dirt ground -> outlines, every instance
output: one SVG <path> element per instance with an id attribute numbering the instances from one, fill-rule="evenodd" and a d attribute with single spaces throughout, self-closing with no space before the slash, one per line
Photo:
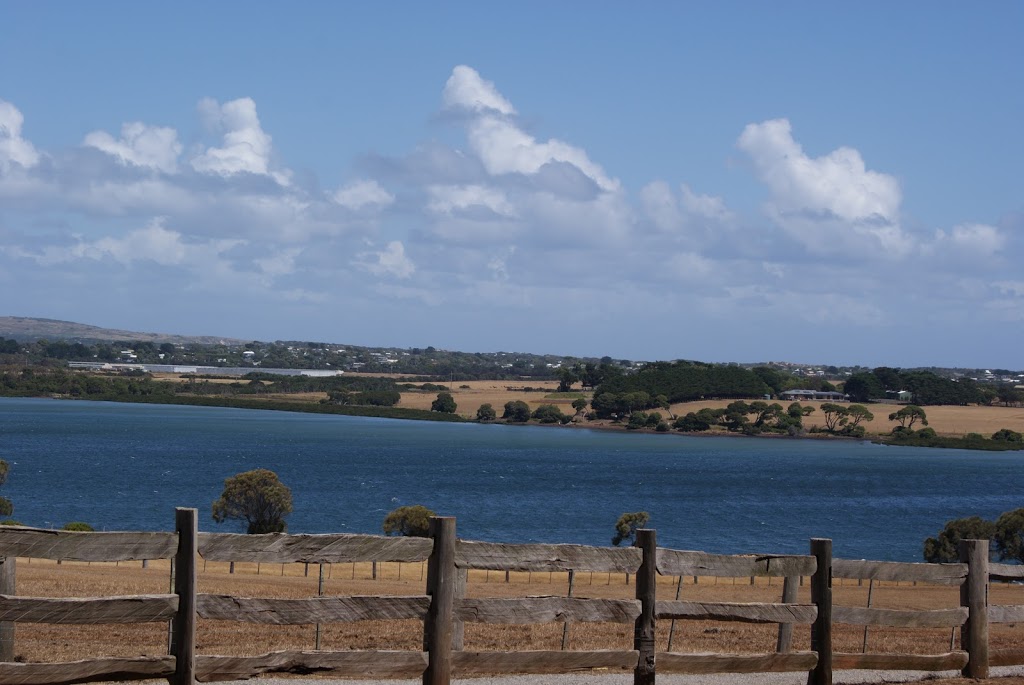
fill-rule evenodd
<path id="1" fill-rule="evenodd" d="M 25 596 L 104 596 L 169 592 L 169 564 L 165 561 L 148 563 L 94 564 L 18 559 L 17 564 L 17 594 Z M 65 661 L 100 656 L 134 656 L 166 654 L 167 623 L 132 626 L 53 626 L 41 624 L 17 624 L 15 642 L 17 659 L 33 662 Z M 300 597 L 317 595 L 320 571 L 318 565 L 238 563 L 232 575 L 227 564 L 199 561 L 199 592 L 252 597 Z M 775 651 L 778 626 L 711 621 L 662 621 L 657 624 L 657 650 L 667 650 L 671 631 L 673 652 L 759 653 Z M 314 649 L 318 633 L 314 625 L 279 626 L 200 620 L 197 634 L 200 654 L 252 655 L 283 649 Z M 425 564 L 378 564 L 376 580 L 370 564 L 324 565 L 324 595 L 413 595 L 425 592 Z M 871 628 L 866 637 L 864 627 L 836 626 L 833 645 L 837 652 L 862 652 L 866 638 L 868 652 L 940 654 L 959 644 L 959 633 L 946 629 Z M 378 649 L 420 650 L 422 643 L 422 622 L 413 620 L 324 625 L 319 632 L 322 650 Z M 780 601 L 782 580 L 759 578 L 753 586 L 748 578 L 700 578 L 696 586 L 691 578 L 659 577 L 658 598 L 693 600 L 748 602 Z M 465 625 L 465 649 L 510 651 L 560 648 L 564 623 L 534 625 Z M 569 577 L 564 573 L 510 573 L 507 582 L 504 572 L 472 571 L 466 591 L 469 597 L 498 597 L 566 595 Z M 882 608 L 931 609 L 959 606 L 958 588 L 906 583 L 874 584 L 871 606 Z M 622 649 L 632 646 L 632 624 L 571 624 L 569 650 Z M 573 596 L 632 598 L 636 587 L 623 574 L 577 573 L 574 583 Z M 833 598 L 836 605 L 866 606 L 870 583 L 836 579 Z M 991 649 L 1024 646 L 1024 625 L 991 625 Z M 1024 604 L 1024 585 L 992 584 L 990 595 L 991 604 Z M 795 627 L 793 649 L 809 649 L 809 627 Z M 809 602 L 809 582 L 798 592 L 798 602 Z"/>

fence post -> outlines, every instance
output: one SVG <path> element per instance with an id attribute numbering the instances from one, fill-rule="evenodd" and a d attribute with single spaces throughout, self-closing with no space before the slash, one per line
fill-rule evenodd
<path id="1" fill-rule="evenodd" d="M 778 631 L 776 653 L 787 653 L 791 651 L 791 646 L 793 631 L 793 623 L 780 623 Z M 797 598 L 797 578 L 793 576 L 785 576 L 781 601 L 788 604 L 796 603 Z"/>
<path id="2" fill-rule="evenodd" d="M 961 647 L 968 653 L 969 659 L 961 673 L 967 678 L 989 678 L 988 595 L 988 582 L 989 540 L 960 540 L 958 548 L 960 561 L 968 564 L 968 574 L 960 589 L 961 606 L 968 607 L 968 619 L 961 629 Z"/>
<path id="3" fill-rule="evenodd" d="M 656 559 L 656 531 L 652 529 L 639 529 L 636 534 L 636 546 L 640 548 L 642 553 L 642 562 L 636 574 L 636 583 L 635 596 L 641 603 L 641 612 L 635 621 L 634 634 L 634 649 L 639 652 L 638 664 L 634 672 L 634 685 L 655 685 L 655 615 L 657 570 Z"/>
<path id="4" fill-rule="evenodd" d="M 13 662 L 15 655 L 15 623 L 10 621 L 0 622 L 0 662 Z M 0 558 L 0 594 L 11 596 L 16 594 L 15 574 L 16 568 L 16 561 L 15 557 Z"/>
<path id="5" fill-rule="evenodd" d="M 563 626 L 563 630 L 561 646 L 561 650 L 565 651 L 568 645 L 570 624 L 568 620 L 566 620 Z M 575 572 L 575 570 L 571 569 L 568 572 L 568 588 L 567 597 L 571 598 L 573 595 Z"/>
<path id="6" fill-rule="evenodd" d="M 455 562 L 456 519 L 452 517 L 430 517 L 429 535 L 433 540 L 433 549 L 428 560 L 426 593 L 431 599 L 424 625 L 424 646 L 428 654 L 428 665 L 423 674 L 423 685 L 449 685 L 451 677 L 454 611 L 457 577 Z"/>
<path id="7" fill-rule="evenodd" d="M 463 621 L 455 617 L 452 623 L 452 649 L 455 651 L 462 651 L 464 647 L 464 633 L 465 627 Z M 455 598 L 457 600 L 465 598 L 466 594 L 468 579 L 468 569 L 456 569 L 456 575 Z"/>
<path id="8" fill-rule="evenodd" d="M 195 685 L 196 605 L 197 568 L 196 564 L 197 548 L 197 509 L 177 508 L 175 518 L 178 541 L 178 549 L 174 560 L 175 564 L 174 591 L 179 601 L 177 613 L 172 621 L 172 639 L 170 652 L 176 659 L 175 674 L 169 679 L 170 685 Z"/>
<path id="9" fill-rule="evenodd" d="M 817 665 L 808 673 L 808 685 L 832 685 L 832 666 L 833 662 L 832 647 L 832 540 L 812 538 L 810 542 L 810 552 L 816 559 L 817 568 L 811 579 L 811 601 L 817 608 L 817 616 L 811 628 L 811 650 L 817 652 L 818 658 Z"/>

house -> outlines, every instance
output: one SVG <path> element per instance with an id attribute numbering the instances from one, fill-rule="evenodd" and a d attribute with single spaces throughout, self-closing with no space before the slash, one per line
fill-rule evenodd
<path id="1" fill-rule="evenodd" d="M 780 394 L 780 399 L 793 401 L 804 400 L 837 401 L 844 401 L 848 399 L 846 395 L 840 392 L 830 391 L 820 391 L 805 389 L 786 390 Z"/>

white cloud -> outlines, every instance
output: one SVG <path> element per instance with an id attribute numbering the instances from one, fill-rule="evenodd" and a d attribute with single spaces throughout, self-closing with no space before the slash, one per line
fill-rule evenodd
<path id="1" fill-rule="evenodd" d="M 395 197 L 381 186 L 377 181 L 363 179 L 348 184 L 338 189 L 333 195 L 332 199 L 338 204 L 349 209 L 357 211 L 368 207 L 383 208 L 394 203 Z"/>
<path id="2" fill-rule="evenodd" d="M 269 257 L 253 259 L 253 261 L 262 272 L 264 274 L 272 279 L 273 278 L 291 274 L 295 271 L 295 265 L 296 259 L 303 251 L 299 248 L 289 248 L 276 253 Z"/>
<path id="3" fill-rule="evenodd" d="M 33 255 L 26 253 L 21 254 L 36 260 L 39 264 L 49 266 L 81 260 L 100 261 L 109 258 L 125 266 L 140 261 L 149 261 L 165 266 L 182 265 L 204 252 L 220 253 L 236 245 L 240 241 L 216 241 L 203 244 L 185 242 L 181 233 L 165 228 L 163 218 L 155 218 L 143 228 L 130 231 L 121 238 L 105 237 L 92 241 L 78 239 L 77 243 L 69 247 L 51 246 L 44 249 L 42 253 Z"/>
<path id="4" fill-rule="evenodd" d="M 391 241 L 384 250 L 377 252 L 365 252 L 358 255 L 357 265 L 376 276 L 392 276 L 402 279 L 409 279 L 415 271 L 415 266 L 410 259 L 406 257 L 403 244 L 399 241 Z"/>
<path id="5" fill-rule="evenodd" d="M 198 105 L 200 114 L 210 127 L 223 132 L 223 147 L 210 147 L 192 159 L 191 164 L 196 171 L 228 176 L 240 173 L 247 173 L 272 176 L 280 185 L 289 185 L 288 172 L 270 171 L 270 158 L 272 150 L 272 138 L 262 128 L 257 114 L 255 101 L 246 97 L 227 102 L 222 105 L 212 98 L 204 98 Z"/>
<path id="6" fill-rule="evenodd" d="M 669 267 L 673 276 L 679 280 L 697 282 L 705 281 L 714 275 L 716 268 L 714 262 L 696 253 L 690 252 L 682 252 L 669 257 Z"/>
<path id="7" fill-rule="evenodd" d="M 469 129 L 469 143 L 491 175 L 511 173 L 535 174 L 549 162 L 566 162 L 578 168 L 604 191 L 616 191 L 619 187 L 618 181 L 607 176 L 600 166 L 589 159 L 586 152 L 556 139 L 540 142 L 510 122 L 496 117 L 483 116 L 471 123 Z"/>
<path id="8" fill-rule="evenodd" d="M 95 131 L 88 134 L 83 141 L 84 145 L 95 148 L 115 157 L 123 163 L 153 169 L 171 174 L 177 172 L 177 160 L 183 148 L 177 139 L 177 133 L 174 128 L 150 126 L 140 122 L 129 122 L 122 126 L 120 139 L 115 139 L 106 131 Z"/>
<path id="9" fill-rule="evenodd" d="M 695 193 L 687 184 L 681 184 L 681 198 L 683 208 L 693 216 L 721 223 L 727 223 L 733 221 L 735 217 L 734 213 L 727 207 L 721 197 Z"/>
<path id="10" fill-rule="evenodd" d="M 479 112 L 490 110 L 505 115 L 515 114 L 515 110 L 509 101 L 504 98 L 497 90 L 493 83 L 482 78 L 476 70 L 464 65 L 459 65 L 454 68 L 451 75 L 445 85 L 442 96 L 445 109 L 464 109 L 474 112 Z"/>
<path id="11" fill-rule="evenodd" d="M 940 229 L 936 233 L 936 246 L 941 250 L 947 250 L 953 255 L 962 255 L 967 254 L 989 258 L 997 256 L 1006 245 L 1006 237 L 995 227 L 983 224 L 962 224 L 955 227 L 948 233 Z"/>
<path id="12" fill-rule="evenodd" d="M 445 87 L 443 98 L 446 109 L 473 113 L 468 125 L 469 144 L 490 175 L 517 173 L 533 176 L 550 162 L 564 162 L 575 166 L 605 191 L 616 191 L 619 187 L 618 181 L 607 176 L 601 167 L 590 159 L 585 151 L 556 139 L 540 142 L 517 126 L 510 118 L 516 111 L 490 82 L 483 80 L 475 70 L 463 65 L 455 68 Z"/>
<path id="13" fill-rule="evenodd" d="M 657 228 L 666 233 L 675 233 L 687 228 L 706 228 L 731 225 L 735 220 L 735 215 L 726 205 L 721 197 L 695 193 L 687 184 L 681 184 L 679 197 L 676 196 L 669 185 L 663 181 L 654 181 L 643 187 L 640 192 L 640 198 L 645 212 Z"/>
<path id="14" fill-rule="evenodd" d="M 39 161 L 39 154 L 31 143 L 21 136 L 24 118 L 21 112 L 12 104 L 0 99 L 0 172 L 7 172 L 16 164 L 26 169 L 34 167 Z"/>
<path id="15" fill-rule="evenodd" d="M 858 150 L 843 146 L 822 157 L 810 158 L 793 138 L 790 123 L 786 118 L 747 125 L 737 142 L 737 147 L 750 156 L 759 177 L 769 188 L 772 194 L 767 210 L 778 225 L 813 252 L 877 254 L 884 256 L 902 256 L 911 249 L 911 242 L 900 227 L 901 192 L 898 182 L 892 176 L 868 170 Z"/>
<path id="16" fill-rule="evenodd" d="M 476 208 L 482 209 L 502 217 L 514 217 L 516 213 L 514 208 L 507 198 L 506 194 L 500 190 L 479 185 L 453 186 L 442 186 L 434 185 L 427 188 L 430 199 L 427 204 L 427 208 L 432 212 L 440 214 L 451 214 Z"/>

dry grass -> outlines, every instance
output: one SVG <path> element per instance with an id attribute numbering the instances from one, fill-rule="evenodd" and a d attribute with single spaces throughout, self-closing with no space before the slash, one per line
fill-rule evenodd
<path id="1" fill-rule="evenodd" d="M 520 400 L 530 405 L 531 411 L 543 404 L 556 404 L 566 413 L 573 413 L 571 406 L 573 398 L 544 399 L 547 394 L 557 392 L 558 381 L 524 380 L 520 381 L 506 380 L 485 380 L 483 381 L 456 381 L 450 388 L 457 405 L 457 411 L 460 415 L 470 418 L 474 418 L 479 407 L 486 403 L 491 404 L 500 416 L 506 402 Z M 404 407 L 429 410 L 432 402 L 437 396 L 436 392 L 411 391 L 403 393 L 399 406 Z M 522 387 L 545 388 L 548 392 L 523 392 Z"/>
<path id="2" fill-rule="evenodd" d="M 571 406 L 574 397 L 546 398 L 546 394 L 557 391 L 558 382 L 528 379 L 518 380 L 492 380 L 458 381 L 451 385 L 451 391 L 456 401 L 458 414 L 467 418 L 475 418 L 479 406 L 490 403 L 500 415 L 506 402 L 518 400 L 525 401 L 532 410 L 543 404 L 555 404 L 568 414 L 574 413 Z M 941 435 L 960 436 L 973 432 L 988 436 L 1003 428 L 1024 432 L 1024 407 L 978 406 L 930 406 L 925 408 L 931 426 Z M 888 434 L 897 423 L 887 420 L 888 414 L 898 410 L 901 405 L 885 404 L 867 405 L 876 417 L 873 421 L 863 424 L 868 434 Z M 328 396 L 325 392 L 273 393 L 249 396 L 253 399 L 302 402 L 318 402 Z M 438 393 L 427 391 L 406 391 L 401 394 L 400 407 L 429 410 Z M 678 416 L 704 408 L 724 408 L 731 400 L 698 401 L 672 404 L 671 415 Z M 803 421 L 807 428 L 823 427 L 824 421 L 820 408 L 821 402 L 802 402 L 817 410 Z M 416 381 L 415 377 L 396 374 L 377 374 L 351 373 L 346 376 L 398 378 Z M 163 380 L 184 380 L 180 374 L 158 373 L 153 376 Z M 523 392 L 522 387 L 544 388 L 549 392 Z M 211 382 L 235 383 L 238 379 L 212 379 Z M 595 422 L 593 426 L 606 426 L 610 422 Z M 583 395 L 589 399 L 591 392 Z"/>
<path id="3" fill-rule="evenodd" d="M 1009 428 L 1024 433 L 1024 407 L 973 406 L 929 406 L 924 408 L 930 424 L 940 435 L 961 436 L 970 432 L 976 432 L 988 437 L 1002 428 Z M 875 417 L 873 421 L 862 424 L 870 435 L 889 433 L 898 423 L 887 420 L 888 415 L 899 410 L 902 405 L 886 404 L 866 405 Z M 679 416 L 705 408 L 724 408 L 732 400 L 714 400 L 673 404 L 671 410 L 674 415 Z M 809 401 L 800 404 L 815 407 L 815 412 L 804 419 L 805 428 L 824 427 L 824 417 L 820 409 L 822 402 Z M 785 407 L 789 403 L 779 402 Z"/>
<path id="4" fill-rule="evenodd" d="M 132 626 L 56 626 L 20 623 L 16 630 L 17 657 L 32 662 L 64 661 L 99 656 L 132 656 L 166 654 L 167 624 Z M 21 559 L 17 566 L 19 596 L 98 596 L 168 592 L 169 570 L 167 562 L 152 562 L 143 570 L 138 562 L 115 564 L 56 563 Z M 319 567 L 298 564 L 280 565 L 237 564 L 235 574 L 229 574 L 227 563 L 199 564 L 199 592 L 278 598 L 317 595 Z M 278 626 L 199 620 L 198 633 L 199 653 L 249 655 L 284 649 L 312 649 L 315 644 L 315 626 Z M 672 651 L 691 652 L 755 653 L 774 651 L 777 626 L 705 621 L 676 621 Z M 371 564 L 325 566 L 324 595 L 400 595 L 423 594 L 425 582 L 424 564 L 379 564 L 377 580 L 372 579 Z M 422 642 L 421 621 L 368 621 L 323 626 L 321 648 L 332 650 L 371 649 L 420 650 Z M 465 649 L 510 651 L 560 648 L 563 624 L 555 624 L 507 626 L 468 624 L 465 630 Z M 474 572 L 470 575 L 467 594 L 472 597 L 509 597 L 533 595 L 565 595 L 568 589 L 566 573 L 511 573 L 506 584 L 504 572 Z M 697 585 L 685 577 L 680 598 L 713 601 L 755 602 L 778 601 L 783 587 L 780 579 L 759 579 L 753 587 L 748 579 L 701 578 Z M 874 588 L 873 606 L 885 608 L 931 609 L 959 606 L 958 589 L 938 586 L 885 583 Z M 873 629 L 869 636 L 869 651 L 900 653 L 941 653 L 950 649 L 949 629 Z M 573 624 L 569 649 L 629 649 L 632 643 L 632 625 L 611 624 Z M 622 574 L 578 573 L 573 596 L 631 598 L 636 590 Z M 833 599 L 838 605 L 865 606 L 869 584 L 836 580 Z M 992 625 L 992 649 L 1024 646 L 1024 625 Z M 860 652 L 865 631 L 861 627 L 837 626 L 833 644 L 837 652 Z M 1024 604 L 1024 586 L 993 584 L 990 597 L 991 604 Z M 659 577 L 659 596 L 664 599 L 675 597 L 677 578 Z M 808 649 L 809 627 L 799 625 L 794 632 L 794 648 Z M 666 650 L 671 621 L 658 622 L 657 650 Z M 807 584 L 799 590 L 799 602 L 810 602 Z"/>

